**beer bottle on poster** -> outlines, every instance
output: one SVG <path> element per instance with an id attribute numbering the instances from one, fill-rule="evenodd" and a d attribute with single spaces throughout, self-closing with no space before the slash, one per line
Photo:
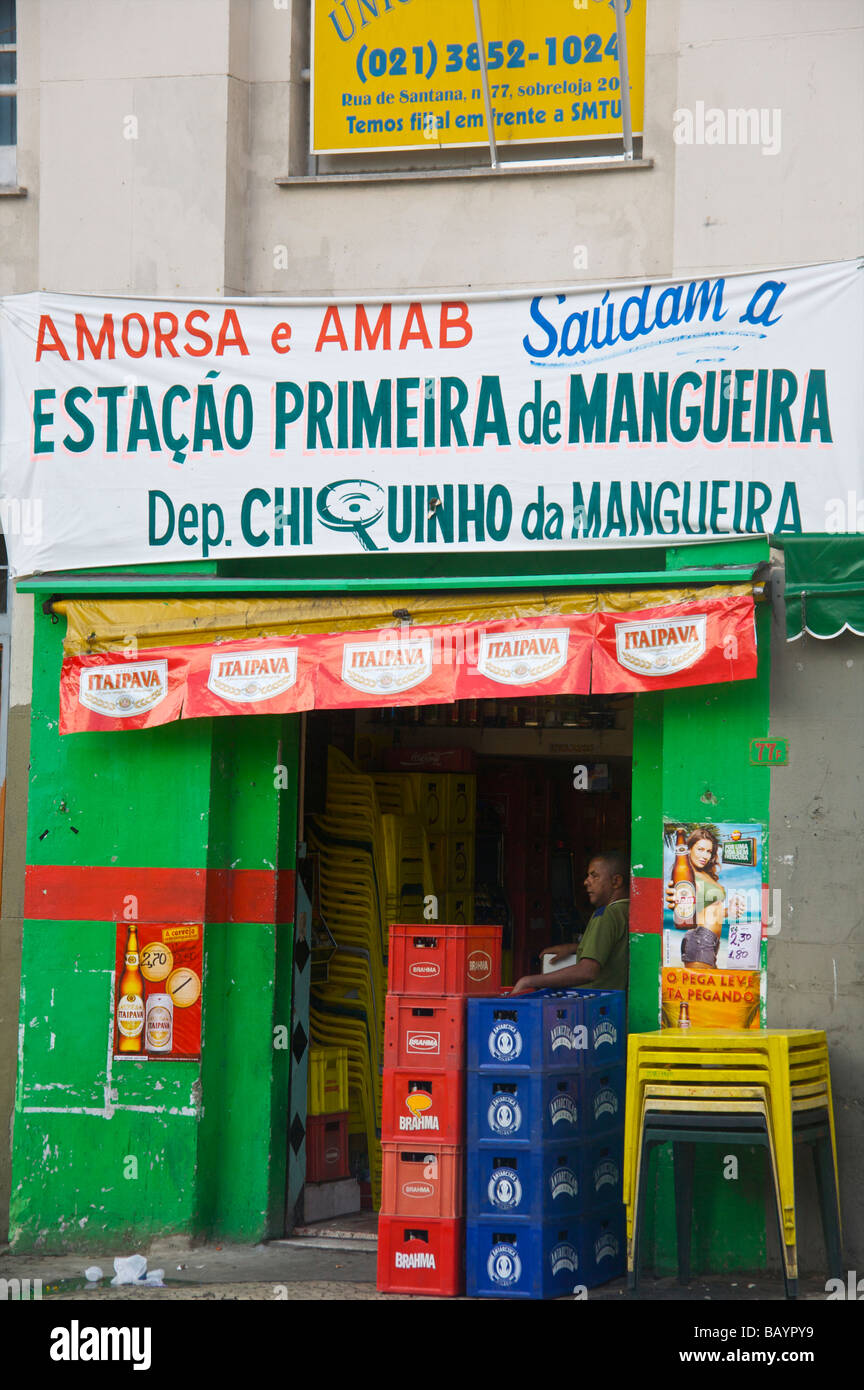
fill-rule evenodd
<path id="1" fill-rule="evenodd" d="M 127 933 L 123 970 L 118 991 L 117 1019 L 118 1033 L 118 1051 L 122 1053 L 142 1053 L 142 1035 L 145 1017 L 144 985 L 140 967 L 136 924 L 130 924 Z"/>
<path id="2" fill-rule="evenodd" d="M 681 1001 L 679 1011 L 677 1025 L 678 1029 L 691 1029 L 691 1022 L 689 1012 L 689 1004 L 685 1001 Z"/>
<path id="3" fill-rule="evenodd" d="M 672 883 L 674 903 L 673 916 L 674 926 L 683 929 L 692 926 L 695 919 L 696 907 L 696 883 L 689 857 L 684 828 L 678 828 L 676 835 L 676 857 L 672 877 Z"/>

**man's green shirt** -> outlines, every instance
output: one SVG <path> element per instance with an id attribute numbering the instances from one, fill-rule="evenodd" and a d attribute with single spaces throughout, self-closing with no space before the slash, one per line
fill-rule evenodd
<path id="1" fill-rule="evenodd" d="M 614 901 L 606 906 L 600 914 L 592 916 L 586 928 L 576 953 L 577 962 L 586 957 L 598 961 L 601 967 L 599 974 L 589 987 L 598 989 L 627 990 L 628 979 L 629 925 L 629 898 Z"/>

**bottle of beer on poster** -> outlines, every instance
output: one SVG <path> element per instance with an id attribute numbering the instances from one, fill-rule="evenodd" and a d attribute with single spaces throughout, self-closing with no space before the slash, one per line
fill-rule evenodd
<path id="1" fill-rule="evenodd" d="M 674 902 L 673 917 L 674 924 L 677 928 L 686 929 L 694 924 L 696 909 L 696 883 L 689 857 L 684 828 L 679 828 L 676 833 L 676 857 L 672 875 L 672 882 Z"/>
<path id="2" fill-rule="evenodd" d="M 142 1053 L 142 1035 L 145 1017 L 144 984 L 140 969 L 136 924 L 130 924 L 127 933 L 123 969 L 118 992 L 117 1018 L 118 1034 L 118 1052 L 123 1053 Z"/>
<path id="3" fill-rule="evenodd" d="M 691 1022 L 689 1012 L 689 1004 L 685 1001 L 681 1001 L 679 1011 L 677 1025 L 678 1029 L 691 1029 Z"/>

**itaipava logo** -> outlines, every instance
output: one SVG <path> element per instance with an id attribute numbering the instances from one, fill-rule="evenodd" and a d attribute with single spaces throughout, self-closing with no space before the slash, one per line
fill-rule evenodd
<path id="1" fill-rule="evenodd" d="M 342 681 L 361 693 L 387 695 L 400 694 L 422 683 L 432 673 L 433 645 L 431 636 L 414 638 L 388 638 L 375 641 L 345 643 L 343 648 Z"/>
<path id="2" fill-rule="evenodd" d="M 298 668 L 298 648 L 285 648 L 256 652 L 219 652 L 211 658 L 207 687 L 211 692 L 224 699 L 240 703 L 251 703 L 271 699 L 287 691 L 296 683 Z"/>
<path id="3" fill-rule="evenodd" d="M 477 665 L 479 673 L 497 683 L 514 686 L 530 685 L 543 680 L 561 670 L 566 665 L 570 632 L 565 629 L 529 630 L 505 633 L 481 633 Z"/>
<path id="4" fill-rule="evenodd" d="M 684 670 L 701 658 L 706 650 L 707 615 L 686 616 L 686 618 L 620 623 L 616 625 L 616 652 L 619 663 L 628 670 L 643 676 L 664 676 Z"/>
<path id="5" fill-rule="evenodd" d="M 156 708 L 165 698 L 168 692 L 168 663 L 166 659 L 125 663 L 82 667 L 79 678 L 79 703 L 91 711 L 109 718 L 122 719 L 142 715 Z"/>

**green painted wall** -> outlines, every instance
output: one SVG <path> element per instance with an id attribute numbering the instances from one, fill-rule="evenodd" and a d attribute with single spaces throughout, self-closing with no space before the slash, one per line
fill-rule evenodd
<path id="1" fill-rule="evenodd" d="M 198 1228 L 205 1234 L 241 1241 L 283 1232 L 286 1183 L 289 1049 L 279 1044 L 288 1036 L 273 1032 L 284 1024 L 290 1034 L 291 925 L 232 922 L 207 926 L 208 953 L 202 1045 L 202 1090 L 206 1101 L 200 1127 Z M 262 717 L 213 719 L 213 762 L 211 788 L 211 866 L 256 869 L 295 866 L 296 815 L 297 718 Z M 277 790 L 274 769 L 281 760 L 288 769 L 288 789 Z"/>
<path id="2" fill-rule="evenodd" d="M 274 1047 L 274 1023 L 290 1021 L 291 923 L 206 922 L 203 1024 L 204 1064 L 111 1058 L 115 922 L 26 920 L 24 926 L 17 1098 L 13 1124 L 13 1168 L 10 1237 L 17 1249 L 109 1247 L 127 1251 L 156 1234 L 197 1231 L 245 1241 L 282 1233 L 285 1183 L 288 1053 Z M 294 867 L 298 719 L 227 719 L 186 721 L 130 734 L 58 735 L 58 689 L 64 624 L 36 616 L 27 858 L 30 865 L 272 869 Z M 277 792 L 273 769 L 279 758 L 289 767 L 289 791 Z"/>
<path id="3" fill-rule="evenodd" d="M 662 824 L 664 816 L 689 821 L 749 820 L 768 823 L 769 770 L 749 766 L 749 740 L 768 730 L 770 610 L 757 604 L 758 679 L 750 681 L 687 689 L 637 697 L 634 736 L 633 829 L 631 854 L 635 878 L 659 879 L 662 874 Z M 765 1165 L 763 1149 L 728 1150 L 720 1146 L 703 1146 L 697 1152 L 692 1272 L 758 1269 L 765 1265 Z M 660 1274 L 673 1273 L 677 1267 L 671 1149 L 667 1146 L 652 1155 L 643 1247 L 644 1268 L 654 1265 Z M 630 1031 L 653 1031 L 659 1027 L 659 979 L 661 936 L 651 932 L 631 936 L 631 980 L 628 1024 Z M 723 1178 L 723 1157 L 727 1151 L 739 1157 L 739 1179 L 732 1181 Z"/>
<path id="4" fill-rule="evenodd" d="M 20 1059 L 13 1141 L 13 1182 L 10 1235 L 17 1248 L 107 1246 L 125 1250 L 157 1233 L 198 1232 L 227 1239 L 256 1241 L 283 1230 L 286 1167 L 289 1053 L 273 1030 L 291 1027 L 291 921 L 271 922 L 206 922 L 202 1064 L 112 1061 L 111 1040 L 114 921 L 24 921 Z M 29 865 L 178 867 L 208 872 L 227 869 L 294 869 L 299 718 L 189 720 L 140 733 L 58 736 L 58 692 L 63 625 L 39 614 L 35 639 L 28 844 Z M 748 738 L 768 729 L 767 613 L 760 615 L 760 676 L 757 682 L 638 698 L 634 739 L 633 858 L 637 876 L 659 877 L 662 816 L 768 819 L 768 770 L 748 768 Z M 721 1269 L 762 1260 L 765 1234 L 753 1217 L 756 1179 L 720 1185 L 710 1169 L 697 1216 L 696 1259 Z M 561 570 L 637 570 L 756 562 L 767 554 L 766 541 L 557 557 Z M 630 1028 L 657 1027 L 660 936 L 647 932 L 632 938 Z M 645 1251 L 662 1269 L 672 1267 L 670 1178 L 661 1155 L 656 1181 L 656 1227 Z M 499 573 L 551 572 L 546 560 L 524 564 L 501 554 L 489 568 Z M 280 762 L 288 768 L 287 789 L 277 791 L 272 770 Z M 368 557 L 358 557 L 345 572 L 369 574 Z M 453 557 L 450 570 L 469 574 L 475 564 Z M 421 571 L 443 574 L 435 556 Z"/>

